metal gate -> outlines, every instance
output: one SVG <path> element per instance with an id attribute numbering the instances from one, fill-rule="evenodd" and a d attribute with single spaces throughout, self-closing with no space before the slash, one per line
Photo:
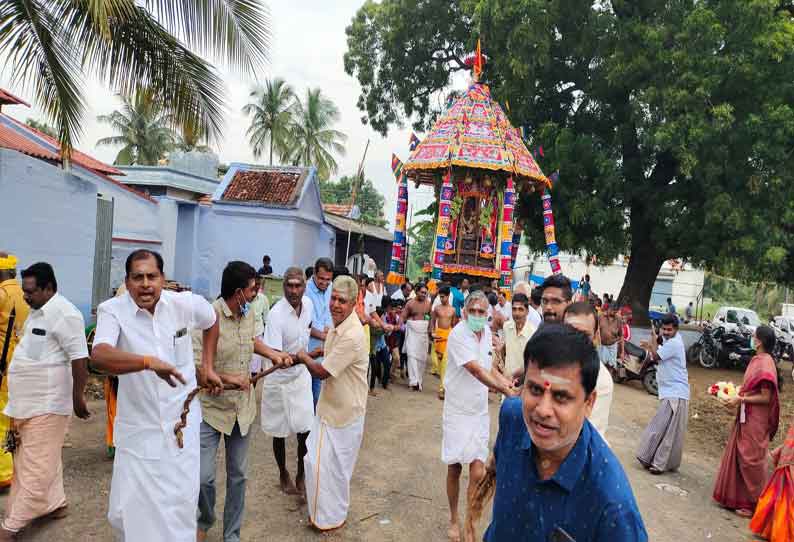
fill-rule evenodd
<path id="1" fill-rule="evenodd" d="M 110 280 L 111 274 L 112 242 L 114 203 L 112 199 L 97 197 L 97 204 L 96 231 L 93 276 L 92 309 L 92 314 L 95 314 L 97 306 L 112 295 Z"/>

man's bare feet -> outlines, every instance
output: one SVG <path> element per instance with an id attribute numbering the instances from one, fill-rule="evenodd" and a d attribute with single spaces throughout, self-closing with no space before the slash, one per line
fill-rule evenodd
<path id="1" fill-rule="evenodd" d="M 293 483 L 289 475 L 280 475 L 280 489 L 285 493 L 289 495 L 297 495 L 298 491 L 296 487 Z"/>
<path id="2" fill-rule="evenodd" d="M 305 485 L 305 480 L 304 476 L 298 476 L 300 477 L 296 477 L 295 484 L 296 490 L 297 490 L 299 494 L 304 495 L 306 490 Z"/>
<path id="3" fill-rule="evenodd" d="M 203 542 L 206 540 L 207 536 L 207 532 L 201 529 L 197 529 L 196 541 L 199 542 Z"/>
<path id="4" fill-rule="evenodd" d="M 466 528 L 464 536 L 464 542 L 476 542 L 476 537 L 474 527 L 473 525 L 466 525 Z"/>
<path id="5" fill-rule="evenodd" d="M 461 542 L 461 538 L 459 525 L 455 522 L 450 524 L 448 528 L 447 534 L 449 542 Z"/>
<path id="6" fill-rule="evenodd" d="M 370 389 L 369 392 L 369 396 L 373 397 L 377 397 L 377 394 L 375 390 L 374 389 Z"/>

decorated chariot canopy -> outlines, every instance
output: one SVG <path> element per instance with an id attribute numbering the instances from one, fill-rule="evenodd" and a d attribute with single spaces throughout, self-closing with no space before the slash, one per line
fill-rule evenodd
<path id="1" fill-rule="evenodd" d="M 462 97 L 455 101 L 437 121 L 428 135 L 418 144 L 403 168 L 409 178 L 419 183 L 435 185 L 450 168 L 461 174 L 484 178 L 490 173 L 490 177 L 503 179 L 510 175 L 519 187 L 530 190 L 546 186 L 548 181 L 523 141 L 519 130 L 513 127 L 500 106 L 492 99 L 490 89 L 485 83 L 474 82 Z"/>
<path id="2" fill-rule="evenodd" d="M 464 94 L 451 103 L 422 142 L 412 135 L 410 157 L 404 165 L 394 155 L 391 166 L 399 181 L 395 238 L 389 283 L 401 283 L 404 279 L 406 238 L 405 227 L 408 193 L 406 180 L 410 179 L 418 186 L 423 184 L 433 186 L 438 202 L 436 234 L 431 263 L 423 269 L 432 273 L 433 282 L 466 276 L 476 282 L 498 278 L 502 290 L 509 291 L 512 285 L 512 271 L 522 230 L 513 217 L 518 193 L 543 192 L 544 230 L 551 255 L 557 256 L 553 217 L 548 189 L 551 184 L 524 143 L 521 131 L 512 125 L 501 106 L 493 100 L 489 86 L 478 81 L 484 61 L 478 46 L 478 51 L 466 60 L 473 70 L 473 82 Z"/>

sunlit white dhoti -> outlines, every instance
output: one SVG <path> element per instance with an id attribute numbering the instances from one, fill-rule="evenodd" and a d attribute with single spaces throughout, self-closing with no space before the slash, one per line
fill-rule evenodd
<path id="1" fill-rule="evenodd" d="M 179 419 L 174 419 L 163 425 L 164 439 L 144 438 L 142 434 L 130 430 L 117 417 L 115 431 L 116 447 L 110 493 L 108 517 L 117 542 L 159 541 L 180 542 L 192 542 L 196 540 L 200 461 L 199 429 L 201 422 L 201 411 L 198 399 L 194 399 L 187 420 L 187 425 L 183 430 L 184 448 L 179 449 L 172 429 Z"/>
<path id="2" fill-rule="evenodd" d="M 444 408 L 442 426 L 442 461 L 446 464 L 469 464 L 477 460 L 485 463 L 489 453 L 490 419 L 487 411 L 481 414 L 468 414 L 457 412 L 452 412 L 452 408 Z"/>
<path id="3" fill-rule="evenodd" d="M 309 431 L 313 423 L 314 411 L 311 376 L 304 366 L 294 366 L 287 369 L 280 369 L 264 378 L 261 401 L 261 426 L 264 433 L 272 437 L 283 438 Z M 271 362 L 266 359 L 264 369 L 270 368 Z"/>
<path id="4" fill-rule="evenodd" d="M 425 320 L 408 320 L 406 323 L 406 339 L 405 343 L 407 358 L 407 366 L 410 386 L 418 386 L 421 388 L 427 361 L 429 346 L 428 328 L 429 322 Z"/>
<path id="5" fill-rule="evenodd" d="M 348 513 L 350 497 L 350 483 L 362 440 L 365 416 L 361 416 L 345 427 L 338 428 L 332 427 L 316 417 L 307 442 L 307 453 L 304 459 L 306 474 L 306 492 L 310 521 L 317 528 L 323 530 L 336 529 L 344 524 Z"/>

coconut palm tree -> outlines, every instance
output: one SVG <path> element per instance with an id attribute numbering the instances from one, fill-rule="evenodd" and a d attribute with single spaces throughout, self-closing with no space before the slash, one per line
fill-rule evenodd
<path id="1" fill-rule="evenodd" d="M 31 118 L 27 118 L 25 122 L 28 126 L 53 138 L 57 138 L 57 133 L 55 129 L 51 126 L 45 122 L 40 122 L 35 119 Z"/>
<path id="2" fill-rule="evenodd" d="M 213 138 L 219 137 L 223 122 L 225 90 L 222 80 L 210 64 L 199 55 L 208 55 L 228 63 L 240 73 L 255 74 L 265 63 L 269 37 L 267 9 L 264 0 L 1 0 L 0 5 L 0 56 L 6 59 L 15 83 L 31 86 L 37 103 L 56 127 L 66 157 L 79 134 L 86 101 L 82 82 L 90 76 L 98 78 L 117 93 L 130 97 L 141 83 L 167 97 L 163 105 L 171 114 L 177 126 L 192 123 L 204 130 Z"/>
<path id="3" fill-rule="evenodd" d="M 175 149 L 184 152 L 189 152 L 212 153 L 212 148 L 205 144 L 207 139 L 206 133 L 202 133 L 199 129 L 191 125 L 186 125 L 182 127 L 181 132 L 176 134 L 175 139 Z"/>
<path id="4" fill-rule="evenodd" d="M 339 120 L 339 111 L 333 101 L 323 96 L 320 88 L 307 89 L 305 101 L 297 101 L 295 105 L 295 120 L 291 130 L 292 149 L 290 157 L 294 165 L 316 166 L 320 179 L 327 179 L 332 173 L 336 173 L 339 167 L 333 155 L 344 155 L 346 151 L 344 143 L 348 138 L 345 134 L 331 127 Z"/>
<path id="5" fill-rule="evenodd" d="M 175 145 L 175 134 L 170 128 L 171 120 L 163 108 L 162 103 L 149 89 L 141 89 L 136 93 L 134 98 L 122 97 L 123 107 L 121 111 L 116 110 L 109 115 L 98 116 L 97 120 L 111 126 L 117 135 L 98 140 L 97 145 L 123 145 L 113 164 L 120 165 L 156 165 Z"/>
<path id="6" fill-rule="evenodd" d="M 257 160 L 266 148 L 269 148 L 269 165 L 273 164 L 274 149 L 278 154 L 281 161 L 289 154 L 289 142 L 291 129 L 294 119 L 296 96 L 291 86 L 283 78 L 275 78 L 266 81 L 265 86 L 256 87 L 250 94 L 251 101 L 243 107 L 243 113 L 252 116 L 251 123 L 247 131 L 254 156 Z"/>

